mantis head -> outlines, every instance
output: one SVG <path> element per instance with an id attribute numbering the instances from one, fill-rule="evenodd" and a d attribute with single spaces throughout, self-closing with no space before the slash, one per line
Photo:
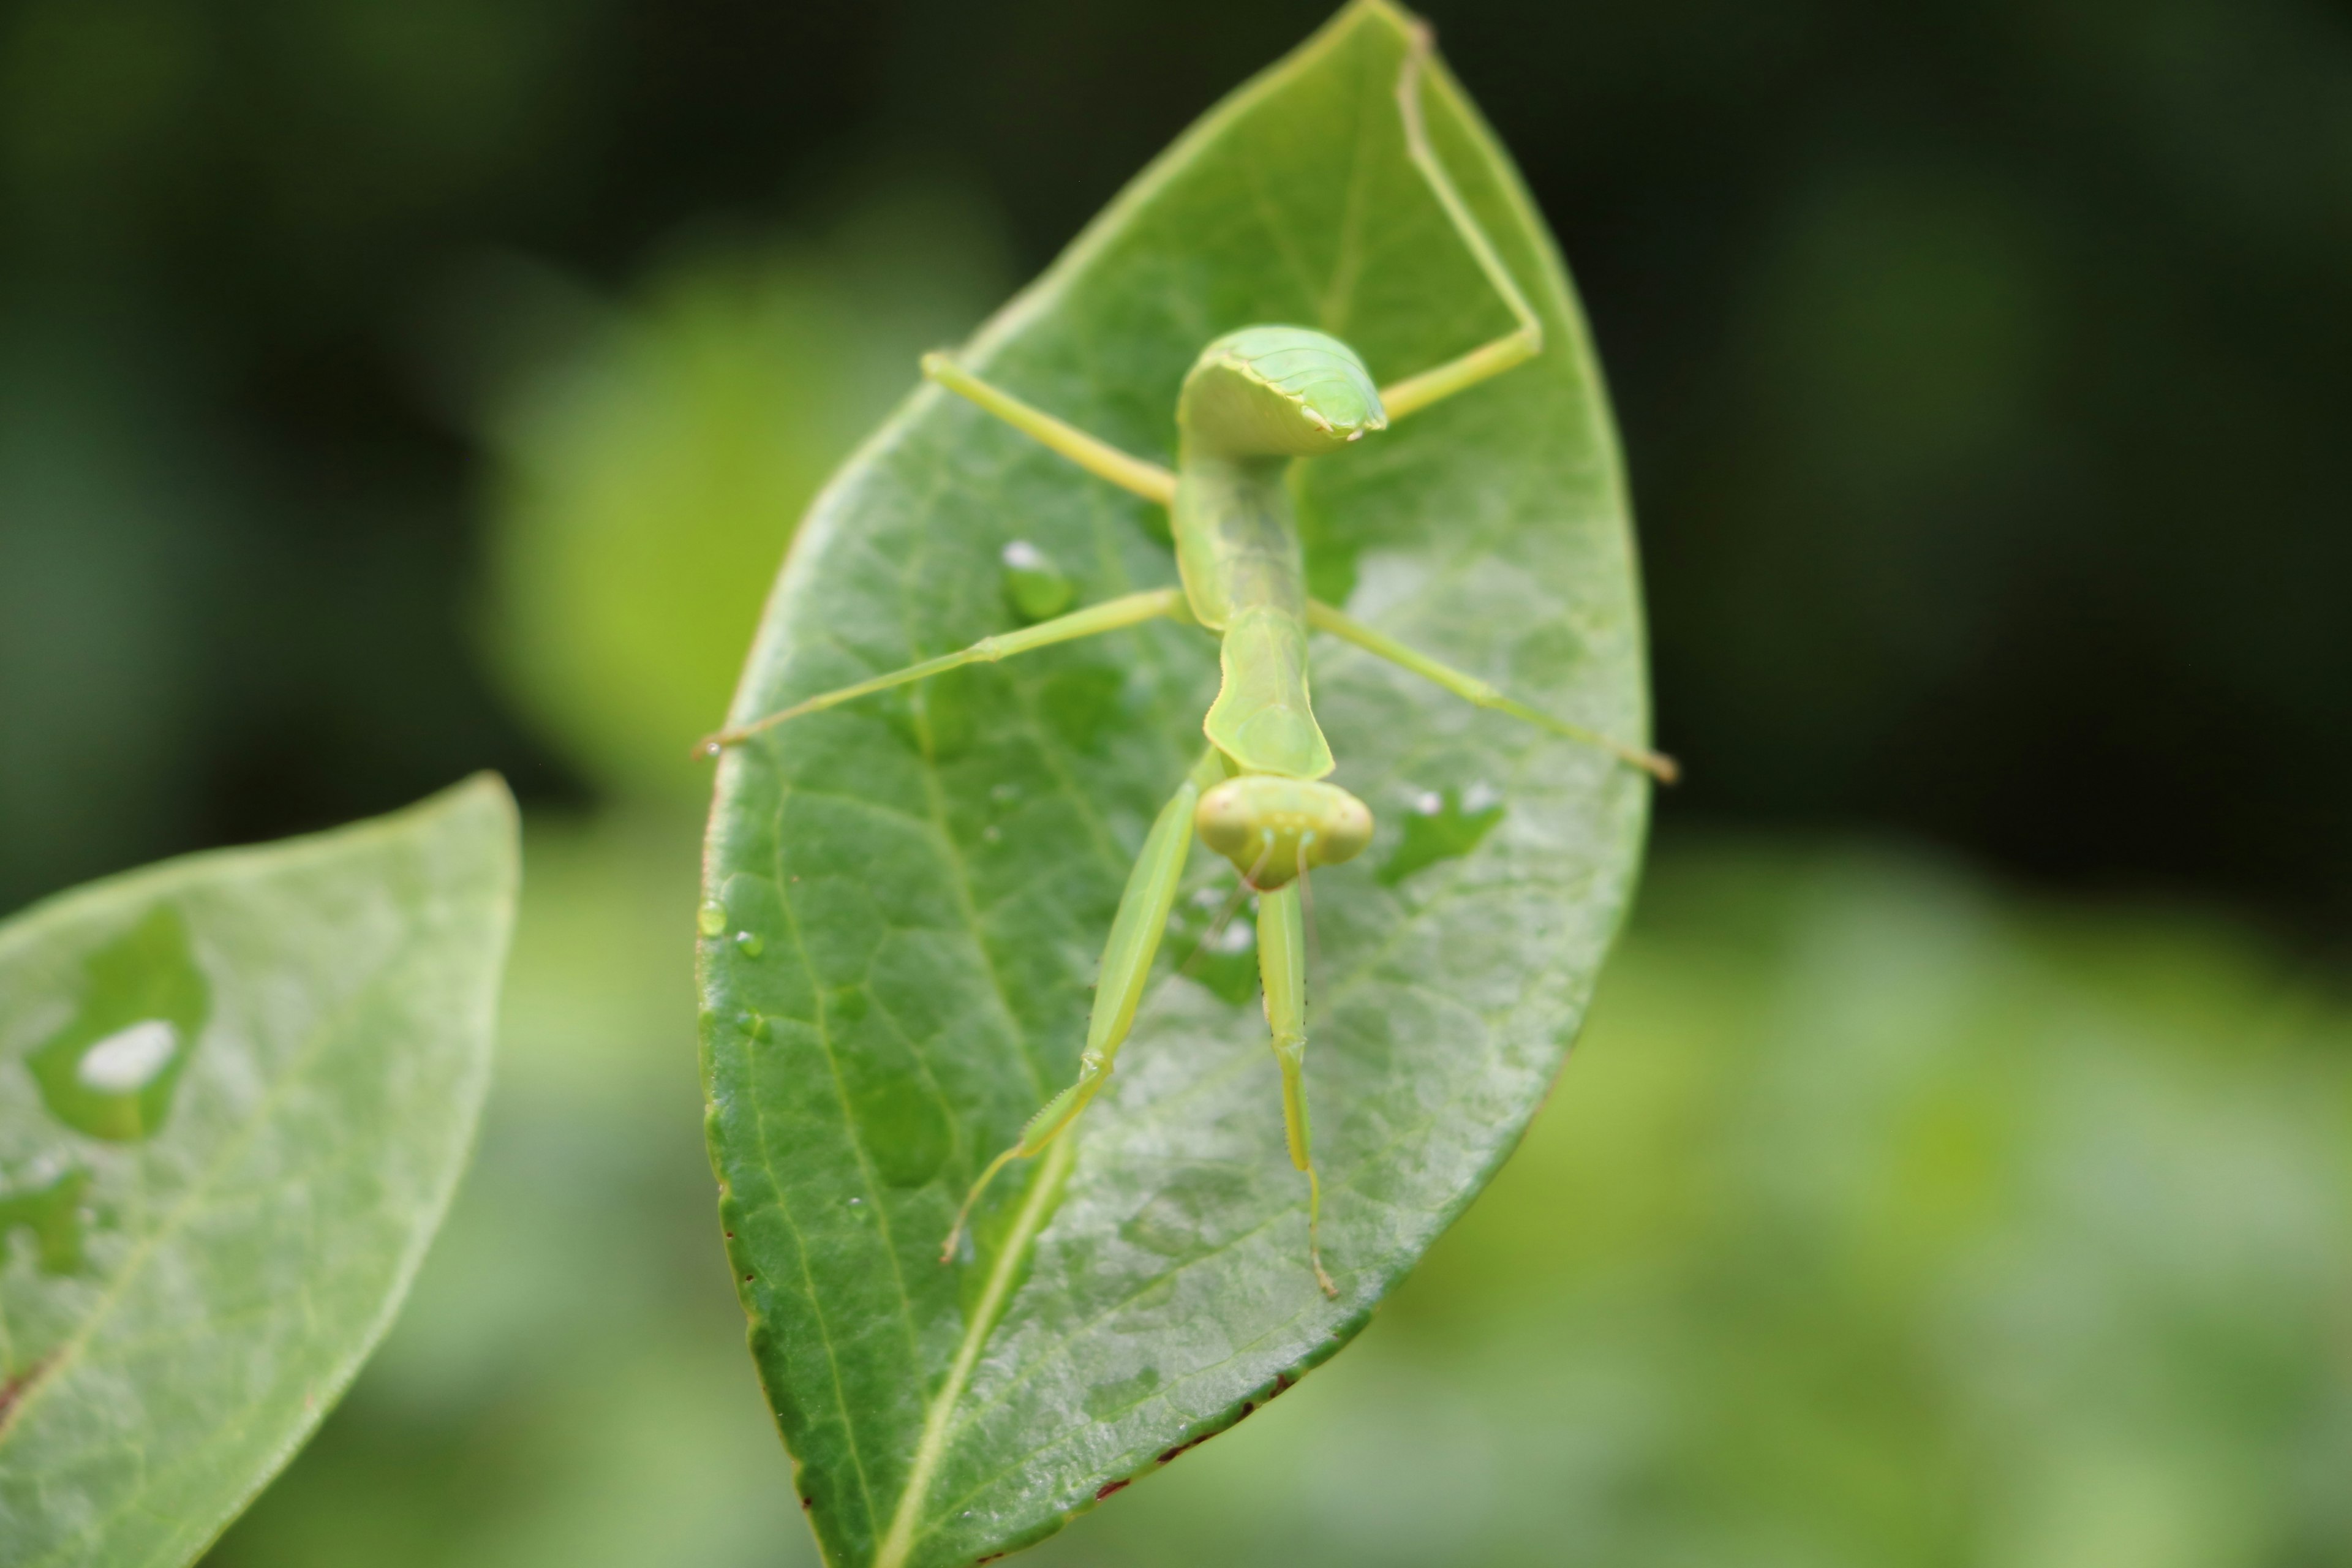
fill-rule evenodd
<path id="1" fill-rule="evenodd" d="M 1359 355 L 1345 343 L 1318 331 L 1289 326 L 1253 326 L 1219 337 L 1204 350 L 1185 380 L 1179 403 L 1179 425 L 1189 449 L 1202 456 L 1229 458 L 1311 457 L 1338 450 L 1370 431 L 1384 429 L 1389 422 L 1376 385 Z"/>
<path id="2" fill-rule="evenodd" d="M 1323 783 L 1262 774 L 1246 774 L 1226 780 L 1203 793 L 1195 810 L 1195 825 L 1202 842 L 1232 861 L 1255 889 L 1271 890 L 1287 884 L 1306 869 L 1341 863 L 1357 856 L 1370 843 L 1374 825 L 1370 808 L 1346 790 Z"/>

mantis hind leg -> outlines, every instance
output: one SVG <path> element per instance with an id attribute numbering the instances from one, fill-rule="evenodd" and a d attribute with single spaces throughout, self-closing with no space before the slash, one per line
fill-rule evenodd
<path id="1" fill-rule="evenodd" d="M 1123 595 L 1016 631 L 986 637 L 966 648 L 810 698 L 757 721 L 713 733 L 697 745 L 699 754 L 716 756 L 725 748 L 787 721 L 974 663 L 993 662 L 1039 648 L 1139 625 L 1152 619 L 1183 615 L 1184 600 L 1181 589 L 1161 589 Z"/>
<path id="2" fill-rule="evenodd" d="M 1129 874 L 1104 952 L 1077 1079 L 1049 1100 L 1026 1123 L 1019 1139 L 988 1163 L 968 1194 L 942 1248 L 941 1262 L 950 1261 L 972 1210 L 995 1176 L 1012 1161 L 1041 1153 L 1074 1122 L 1108 1079 L 1118 1051 L 1132 1027 L 1168 921 L 1191 845 L 1194 810 L 1202 791 L 1224 778 L 1223 763 L 1213 748 L 1207 750 L 1160 811 Z"/>
<path id="3" fill-rule="evenodd" d="M 1300 884 L 1295 880 L 1260 896 L 1258 921 L 1260 967 L 1272 1045 L 1281 1072 L 1286 1135 L 1293 1165 L 1307 1175 L 1308 1183 L 1308 1257 L 1318 1283 L 1328 1298 L 1338 1299 L 1338 1289 L 1324 1268 L 1319 1251 L 1320 1184 L 1311 1159 L 1311 1135 L 1303 1070 L 1307 1037 L 1306 1016 L 1307 963 Z"/>

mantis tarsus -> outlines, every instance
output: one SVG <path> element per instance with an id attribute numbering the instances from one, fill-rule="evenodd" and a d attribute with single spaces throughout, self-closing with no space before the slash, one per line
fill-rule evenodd
<path id="1" fill-rule="evenodd" d="M 1302 891 L 1313 868 L 1349 860 L 1370 841 L 1374 818 L 1361 800 L 1324 780 L 1336 764 L 1308 701 L 1308 632 L 1323 631 L 1406 668 L 1478 705 L 1606 751 L 1666 782 L 1675 776 L 1672 761 L 1542 713 L 1307 596 L 1301 542 L 1285 475 L 1290 462 L 1321 458 L 1525 363 L 1543 352 L 1543 325 L 1435 155 L 1423 125 L 1419 94 L 1431 37 L 1416 27 L 1395 89 L 1407 151 L 1453 226 L 1517 324 L 1508 332 L 1437 367 L 1380 388 L 1352 348 L 1321 331 L 1285 325 L 1248 325 L 1210 342 L 1184 378 L 1176 410 L 1179 459 L 1175 471 L 1131 456 L 973 375 L 941 353 L 924 357 L 925 374 L 1093 474 L 1169 509 L 1181 586 L 1125 595 L 807 700 L 706 741 L 709 754 L 792 719 L 958 668 L 1169 617 L 1221 634 L 1222 688 L 1202 722 L 1208 746 L 1158 815 L 1128 879 L 1105 949 L 1077 1078 L 1045 1105 L 973 1183 L 941 1252 L 949 1260 L 976 1202 L 1007 1162 L 1039 1153 L 1071 1125 L 1106 1082 L 1140 1005 L 1194 834 L 1230 861 L 1258 897 L 1257 947 L 1265 1010 L 1280 1070 L 1289 1155 L 1308 1181 L 1308 1258 L 1321 1289 L 1337 1296 L 1319 1250 L 1320 1204 L 1303 1079 L 1307 971 Z"/>

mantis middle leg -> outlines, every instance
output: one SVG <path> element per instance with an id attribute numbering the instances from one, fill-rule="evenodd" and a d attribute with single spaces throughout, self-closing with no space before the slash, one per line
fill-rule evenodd
<path id="1" fill-rule="evenodd" d="M 1014 631 L 985 637 L 965 648 L 813 697 L 752 722 L 717 732 L 700 742 L 698 749 L 710 756 L 759 732 L 793 719 L 974 663 L 996 661 L 1041 647 L 1125 628 L 1160 617 L 1181 617 L 1186 611 L 1181 589 L 1161 589 L 1124 595 Z"/>
<path id="2" fill-rule="evenodd" d="M 1307 608 L 1308 624 L 1419 675 L 1480 707 L 1497 710 L 1564 737 L 1602 749 L 1667 784 L 1677 782 L 1679 767 L 1670 756 L 1633 746 L 1596 731 L 1555 718 L 1512 699 L 1489 683 L 1456 670 L 1322 602 L 1310 599 Z"/>
<path id="3" fill-rule="evenodd" d="M 1129 874 L 1102 957 L 1089 1026 L 1076 1079 L 1045 1103 L 1029 1121 L 1016 1142 L 997 1155 L 984 1169 L 965 1198 L 941 1251 L 941 1262 L 950 1261 L 973 1207 L 998 1173 L 1011 1161 L 1041 1153 L 1075 1121 L 1108 1078 L 1118 1052 L 1132 1026 L 1170 915 L 1192 838 L 1194 811 L 1202 791 L 1223 780 L 1226 774 L 1222 755 L 1209 747 L 1161 809 Z"/>

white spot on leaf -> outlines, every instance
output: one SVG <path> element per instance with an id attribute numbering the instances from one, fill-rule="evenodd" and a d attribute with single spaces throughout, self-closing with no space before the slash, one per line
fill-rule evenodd
<path id="1" fill-rule="evenodd" d="M 150 1018 L 101 1038 L 88 1048 L 77 1064 L 76 1076 L 83 1087 L 100 1093 L 132 1094 L 145 1089 L 170 1060 L 178 1044 L 178 1030 L 166 1020 Z"/>

